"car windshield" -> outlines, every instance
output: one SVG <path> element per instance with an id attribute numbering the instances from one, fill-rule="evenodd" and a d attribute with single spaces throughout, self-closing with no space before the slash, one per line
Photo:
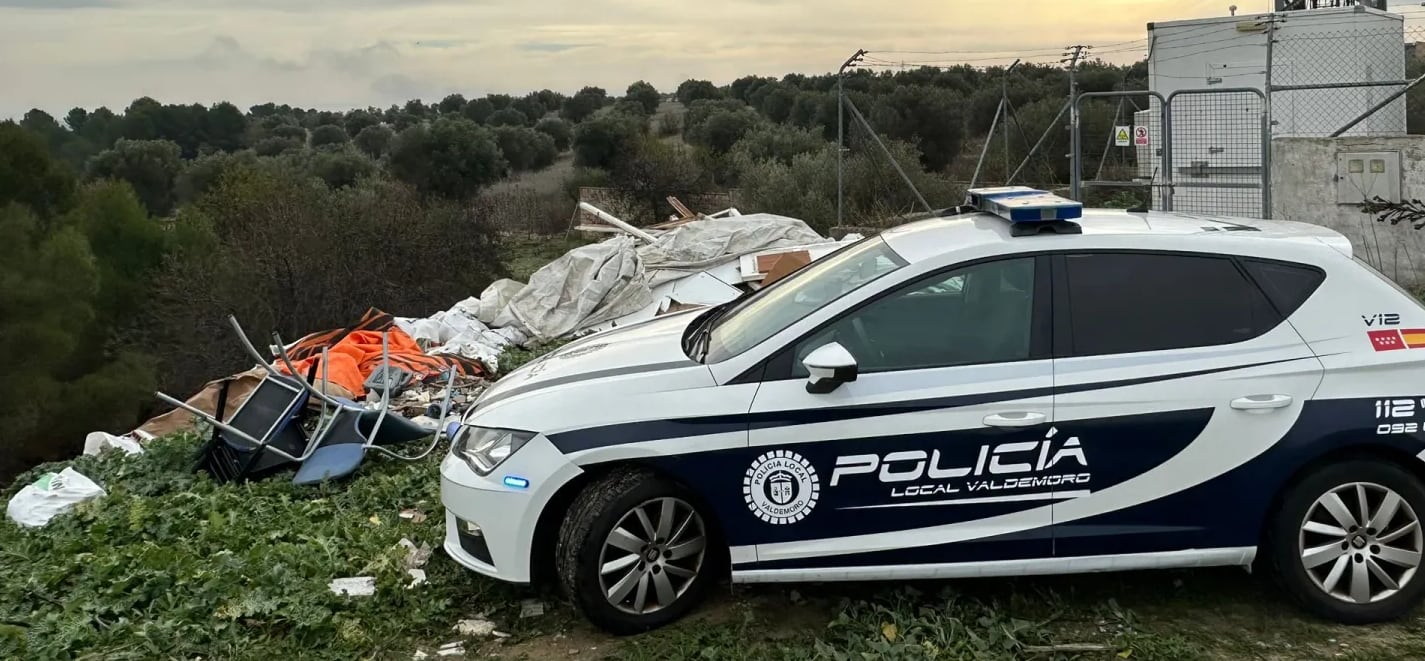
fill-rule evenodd
<path id="1" fill-rule="evenodd" d="M 761 290 L 745 299 L 720 317 L 709 333 L 705 362 L 714 363 L 734 357 L 766 340 L 804 318 L 814 311 L 905 265 L 905 261 L 879 237 L 871 237 L 812 264 L 784 280 Z"/>

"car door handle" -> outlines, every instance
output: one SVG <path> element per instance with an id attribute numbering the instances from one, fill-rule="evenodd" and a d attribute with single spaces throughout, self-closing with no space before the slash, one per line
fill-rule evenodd
<path id="1" fill-rule="evenodd" d="M 1234 409 L 1252 412 L 1265 412 L 1272 409 L 1284 408 L 1290 406 L 1294 400 L 1290 395 L 1253 395 L 1232 400 L 1231 407 Z"/>
<path id="2" fill-rule="evenodd" d="M 986 426 L 997 427 L 1029 427 L 1044 423 L 1048 417 L 1044 414 L 1039 412 L 1011 412 L 986 416 L 982 421 Z"/>

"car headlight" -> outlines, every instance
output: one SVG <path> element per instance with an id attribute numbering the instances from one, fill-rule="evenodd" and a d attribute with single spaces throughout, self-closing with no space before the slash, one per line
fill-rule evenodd
<path id="1" fill-rule="evenodd" d="M 516 451 L 534 437 L 536 433 L 513 430 L 467 426 L 462 426 L 456 431 L 450 452 L 464 461 L 480 475 L 487 475 Z"/>

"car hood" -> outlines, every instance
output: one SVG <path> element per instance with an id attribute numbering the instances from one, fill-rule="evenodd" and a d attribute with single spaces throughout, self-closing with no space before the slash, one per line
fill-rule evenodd
<path id="1" fill-rule="evenodd" d="M 606 331 L 575 341 L 532 362 L 502 378 L 485 391 L 476 402 L 474 411 L 466 418 L 481 417 L 512 402 L 536 395 L 543 396 L 589 387 L 594 382 L 604 385 L 647 380 L 640 377 L 686 372 L 695 374 L 693 383 L 687 383 L 687 374 L 675 380 L 685 386 L 707 387 L 715 384 L 707 367 L 690 359 L 682 349 L 683 333 L 703 309 L 669 315 L 623 328 Z"/>

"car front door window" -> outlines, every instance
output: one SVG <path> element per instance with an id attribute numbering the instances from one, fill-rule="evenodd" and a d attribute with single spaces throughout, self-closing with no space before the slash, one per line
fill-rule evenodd
<path id="1" fill-rule="evenodd" d="M 856 357 L 860 374 L 1016 361 L 1030 359 L 1035 273 L 1035 258 L 1027 257 L 973 265 L 921 279 L 846 315 L 796 345 L 792 367 L 794 378 L 807 376 L 802 360 L 816 348 L 837 341 Z"/>

